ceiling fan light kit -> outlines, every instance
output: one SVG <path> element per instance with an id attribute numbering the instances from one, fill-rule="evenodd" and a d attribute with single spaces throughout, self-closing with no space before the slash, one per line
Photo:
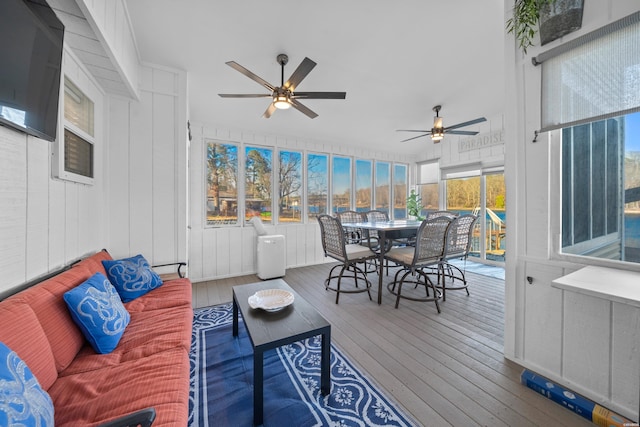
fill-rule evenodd
<path id="1" fill-rule="evenodd" d="M 298 99 L 346 99 L 346 92 L 294 92 L 296 88 L 300 83 L 316 65 L 315 62 L 306 57 L 285 83 L 284 78 L 284 67 L 288 62 L 288 56 L 285 54 L 279 54 L 276 59 L 281 68 L 281 86 L 276 86 L 272 85 L 263 79 L 234 61 L 229 61 L 226 64 L 268 89 L 272 93 L 268 94 L 219 94 L 220 97 L 229 98 L 272 98 L 272 102 L 262 116 L 268 119 L 276 109 L 286 109 L 293 107 L 304 114 L 313 119 L 318 116 L 317 114 L 301 103 Z"/>
<path id="2" fill-rule="evenodd" d="M 431 136 L 432 141 L 435 143 L 439 143 L 444 137 L 445 133 L 463 135 L 475 135 L 479 133 L 475 131 L 471 131 L 453 130 L 463 127 L 486 121 L 486 118 L 482 117 L 472 120 L 447 127 L 443 127 L 443 118 L 439 116 L 439 112 L 441 109 L 441 105 L 436 105 L 432 110 L 437 113 L 435 114 L 433 127 L 429 130 L 414 130 L 402 129 L 396 131 L 411 132 L 419 132 L 425 134 L 406 139 L 400 142 L 405 142 L 426 136 Z"/>

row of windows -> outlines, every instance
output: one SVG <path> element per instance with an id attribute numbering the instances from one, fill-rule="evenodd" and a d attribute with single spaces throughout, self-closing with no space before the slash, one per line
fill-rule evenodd
<path id="1" fill-rule="evenodd" d="M 207 225 L 237 225 L 242 217 L 246 223 L 254 216 L 260 216 L 264 223 L 305 223 L 304 217 L 314 221 L 318 215 L 348 210 L 366 211 L 376 209 L 387 212 L 390 217 L 397 219 L 406 218 L 406 205 L 408 168 L 406 164 L 402 164 L 318 153 L 282 150 L 276 153 L 270 148 L 254 146 L 243 146 L 226 142 L 210 140 L 206 142 L 207 181 L 206 190 L 206 211 Z"/>

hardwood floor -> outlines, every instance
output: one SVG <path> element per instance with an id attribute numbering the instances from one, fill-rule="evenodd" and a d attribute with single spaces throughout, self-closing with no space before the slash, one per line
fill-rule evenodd
<path id="1" fill-rule="evenodd" d="M 503 358 L 504 294 L 504 281 L 468 272 L 470 297 L 463 291 L 449 291 L 445 302 L 440 301 L 442 313 L 438 314 L 434 303 L 402 300 L 398 309 L 394 309 L 395 297 L 383 286 L 382 305 L 377 306 L 377 275 L 368 275 L 374 283 L 371 302 L 366 293 L 341 294 L 339 304 L 335 305 L 335 293 L 324 290 L 324 281 L 332 264 L 322 264 L 307 267 L 288 269 L 284 280 L 319 311 L 332 325 L 332 341 L 339 348 L 393 399 L 425 426 L 593 426 L 590 422 L 520 384 L 522 367 Z M 260 281 L 255 274 L 194 284 L 193 301 L 194 308 L 228 302 L 232 299 L 232 286 Z"/>

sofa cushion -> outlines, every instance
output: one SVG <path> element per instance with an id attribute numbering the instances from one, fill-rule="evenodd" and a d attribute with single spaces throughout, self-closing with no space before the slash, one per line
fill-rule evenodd
<path id="1" fill-rule="evenodd" d="M 189 279 L 184 278 L 165 281 L 161 287 L 134 300 L 125 304 L 125 306 L 130 313 L 138 312 L 161 309 L 171 307 L 187 305 L 191 310 L 192 304 L 192 285 Z"/>
<path id="2" fill-rule="evenodd" d="M 43 388 L 48 389 L 57 378 L 58 374 L 50 344 L 35 314 L 27 304 L 16 300 L 7 300 L 0 303 L 0 319 L 3 319 L 0 331 L 0 342 L 4 343 L 15 352 L 29 366 Z"/>
<path id="3" fill-rule="evenodd" d="M 117 345 L 130 320 L 130 316 L 121 301 L 118 293 L 106 277 L 100 273 L 95 273 L 92 277 L 77 287 L 64 294 L 64 299 L 68 306 L 72 317 L 95 351 L 102 354 L 110 353 Z"/>
<path id="4" fill-rule="evenodd" d="M 31 426 L 54 427 L 54 410 L 53 403 L 50 397 L 41 387 L 36 378 L 26 364 L 17 354 L 0 341 L 0 384 L 2 384 L 2 391 L 0 395 L 0 426 Z"/>
<path id="5" fill-rule="evenodd" d="M 117 347 L 110 354 L 97 354 L 88 346 L 82 349 L 74 360 L 65 371 L 61 372 L 59 376 L 67 376 L 128 362 L 147 357 L 154 354 L 180 347 L 186 351 L 190 349 L 192 330 L 193 310 L 189 307 L 183 306 L 138 313 L 131 313 L 131 321 L 124 333 Z"/>
<path id="6" fill-rule="evenodd" d="M 70 269 L 19 293 L 7 299 L 6 301 L 16 299 L 24 302 L 30 306 L 38 319 L 50 344 L 58 373 L 64 370 L 71 362 L 86 342 L 84 336 L 71 317 L 63 296 L 65 292 L 77 286 L 89 278 L 92 273 L 84 266 Z"/>
<path id="7" fill-rule="evenodd" d="M 116 288 L 121 297 L 123 302 L 128 302 L 137 298 L 162 285 L 162 281 L 158 274 L 151 269 L 146 259 L 141 255 L 137 255 L 133 257 L 117 260 L 106 260 L 102 261 L 110 281 Z"/>
<path id="8" fill-rule="evenodd" d="M 56 410 L 56 427 L 94 426 L 123 415 L 148 407 L 154 407 L 157 414 L 153 427 L 163 427 L 186 426 L 188 422 L 189 392 L 189 361 L 188 354 L 183 348 L 176 348 L 132 361 L 77 374 L 60 377 L 49 391 Z"/>

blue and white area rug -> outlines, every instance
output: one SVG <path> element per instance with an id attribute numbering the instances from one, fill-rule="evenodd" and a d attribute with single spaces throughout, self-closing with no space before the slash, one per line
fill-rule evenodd
<path id="1" fill-rule="evenodd" d="M 331 345 L 331 393 L 323 397 L 320 391 L 320 351 L 321 341 L 319 336 L 266 352 L 264 358 L 264 426 L 286 427 L 317 426 L 415 426 L 411 418 L 384 396 L 335 346 Z M 194 310 L 193 332 L 190 357 L 191 367 L 191 378 L 189 426 L 251 426 L 253 419 L 253 352 L 241 318 L 238 337 L 232 337 L 232 304 L 228 304 Z"/>

